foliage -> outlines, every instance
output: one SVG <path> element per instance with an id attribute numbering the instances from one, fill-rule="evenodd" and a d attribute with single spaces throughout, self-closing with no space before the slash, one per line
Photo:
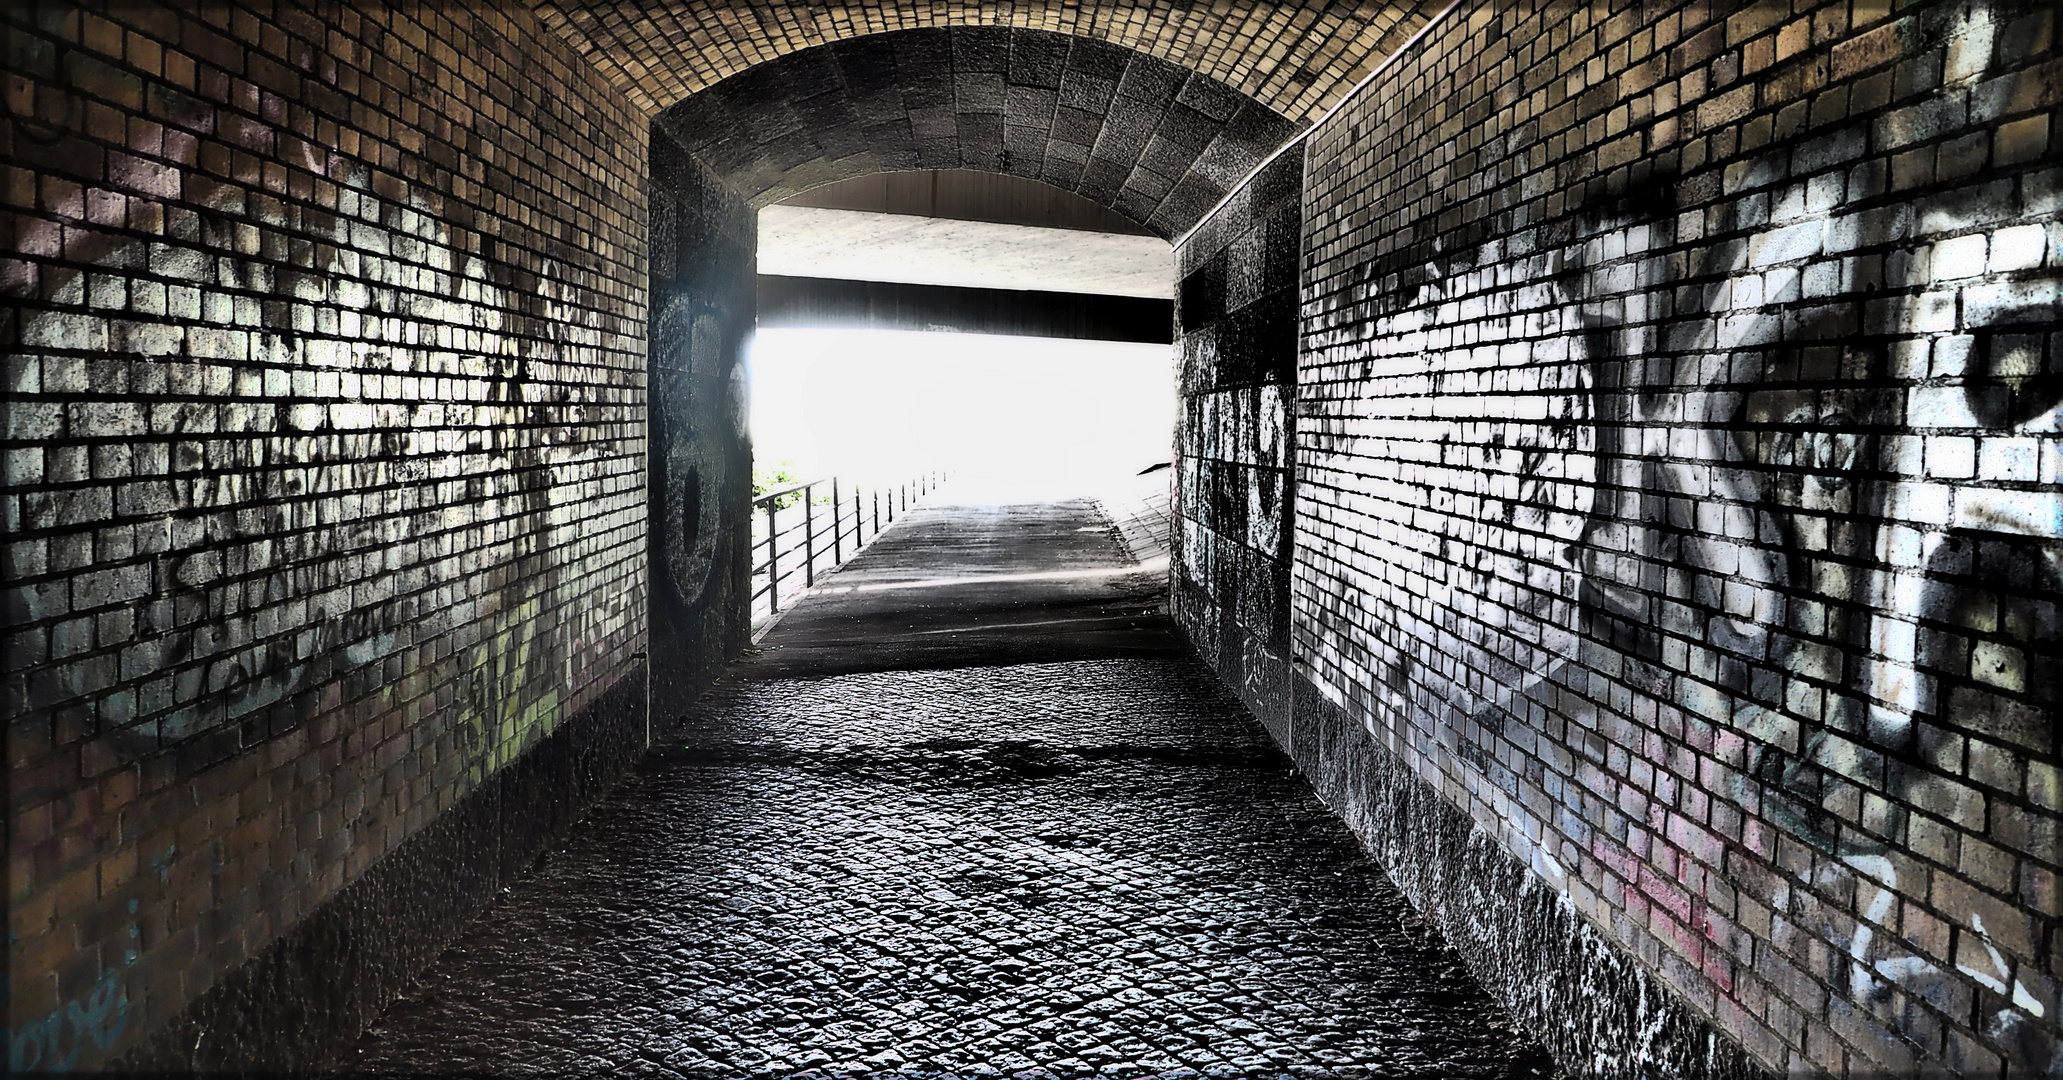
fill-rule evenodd
<path id="1" fill-rule="evenodd" d="M 755 463 L 753 477 L 753 496 L 755 500 L 768 493 L 799 482 L 801 478 L 793 461 L 782 461 L 768 466 Z M 775 500 L 773 504 L 776 510 L 781 510 L 797 504 L 801 493 L 791 492 Z"/>

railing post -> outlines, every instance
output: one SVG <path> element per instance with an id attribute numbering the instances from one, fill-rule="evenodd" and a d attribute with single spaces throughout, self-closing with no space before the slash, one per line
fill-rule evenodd
<path id="1" fill-rule="evenodd" d="M 880 529 L 880 500 L 878 488 L 872 492 L 873 514 L 873 526 L 874 532 L 877 536 Z"/>
<path id="2" fill-rule="evenodd" d="M 776 525 L 776 517 L 778 498 L 767 502 L 769 558 L 768 564 L 770 613 L 778 613 L 778 537 Z"/>
<path id="3" fill-rule="evenodd" d="M 842 528 L 841 524 L 842 506 L 840 500 L 838 479 L 834 476 L 831 481 L 832 489 L 832 504 L 833 519 L 832 523 L 834 547 L 834 566 L 842 564 Z"/>
<path id="4" fill-rule="evenodd" d="M 812 485 L 806 485 L 802 491 L 805 514 L 804 548 L 805 552 L 805 588 L 814 586 L 814 546 Z"/>

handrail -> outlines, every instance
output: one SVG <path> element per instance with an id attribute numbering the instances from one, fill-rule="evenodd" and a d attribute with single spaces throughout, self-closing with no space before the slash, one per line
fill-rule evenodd
<path id="1" fill-rule="evenodd" d="M 864 494 L 835 475 L 787 485 L 752 498 L 753 532 L 760 532 L 758 513 L 765 511 L 764 535 L 751 538 L 750 550 L 766 549 L 764 560 L 751 565 L 748 604 L 754 607 L 764 595 L 769 618 L 779 613 L 785 585 L 791 585 L 799 573 L 802 591 L 814 586 L 817 573 L 838 567 L 896 519 L 896 515 L 935 490 L 947 474 L 937 469 L 894 485 L 872 487 Z M 829 486 L 828 524 L 820 528 L 817 488 Z M 800 509 L 800 519 L 783 525 L 780 515 Z M 802 498 L 784 507 L 781 501 L 799 493 Z"/>
<path id="2" fill-rule="evenodd" d="M 827 482 L 836 478 L 821 478 L 819 479 L 793 484 L 786 487 L 775 489 L 765 494 L 753 498 L 752 504 L 755 508 L 766 502 L 774 500 L 799 491 L 804 491 L 816 485 Z"/>

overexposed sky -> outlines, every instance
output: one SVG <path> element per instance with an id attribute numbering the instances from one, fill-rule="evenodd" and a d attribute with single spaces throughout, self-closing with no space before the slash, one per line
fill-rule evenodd
<path id="1" fill-rule="evenodd" d="M 751 350 L 751 420 L 755 461 L 760 466 L 791 460 L 804 480 L 834 473 L 892 482 L 935 467 L 951 468 L 962 480 L 1018 498 L 1060 497 L 1097 491 L 1156 462 L 1170 460 L 1176 396 L 1173 349 L 1164 345 L 907 331 L 761 329 Z"/>

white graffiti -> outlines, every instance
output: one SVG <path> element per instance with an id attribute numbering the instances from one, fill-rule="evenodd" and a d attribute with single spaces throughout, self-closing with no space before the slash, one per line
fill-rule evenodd
<path id="1" fill-rule="evenodd" d="M 2063 326 L 2063 248 L 2049 203 L 1993 176 L 1913 197 L 1885 198 L 1848 159 L 1802 174 L 1775 151 L 1727 170 L 1728 199 L 1685 212 L 1666 185 L 1579 214 L 1565 242 L 1510 251 L 1499 237 L 1433 253 L 1368 340 L 1338 336 L 1302 361 L 1317 378 L 1357 381 L 1361 396 L 1306 439 L 1306 485 L 1350 490 L 1336 502 L 1355 530 L 1352 558 L 1338 560 L 1350 602 L 1305 632 L 1307 671 L 1340 701 L 1359 696 L 1385 728 L 1483 760 L 1470 743 L 1551 714 L 1592 729 L 1627 656 L 1662 674 L 1648 689 L 1696 720 L 1740 737 L 1749 761 L 1721 790 L 1816 852 L 1802 885 L 1830 899 L 1799 917 L 1847 956 L 1847 994 L 1896 1029 L 1903 999 L 1951 1000 L 1947 984 L 1964 978 L 2000 996 L 1987 1036 L 2045 1069 L 2052 1040 L 2022 1038 L 2027 1025 L 2057 1026 L 2037 942 L 2007 934 L 1980 910 L 1951 910 L 1956 945 L 1931 956 L 1899 933 L 1901 910 L 1928 886 L 1900 879 L 1910 820 L 1964 782 L 1928 758 L 1926 731 L 1965 733 L 2013 753 L 2052 756 L 2059 639 L 2053 600 L 2063 593 L 2063 427 L 2056 331 Z M 1990 8 L 1974 4 L 1948 48 L 1951 79 L 1980 79 L 1997 30 Z M 1864 791 L 1887 807 L 1868 823 L 1832 802 L 1837 791 Z M 1529 848 L 1539 826 L 1507 828 L 1507 841 Z M 1561 864 L 1538 849 L 1522 853 L 1552 874 Z"/>

